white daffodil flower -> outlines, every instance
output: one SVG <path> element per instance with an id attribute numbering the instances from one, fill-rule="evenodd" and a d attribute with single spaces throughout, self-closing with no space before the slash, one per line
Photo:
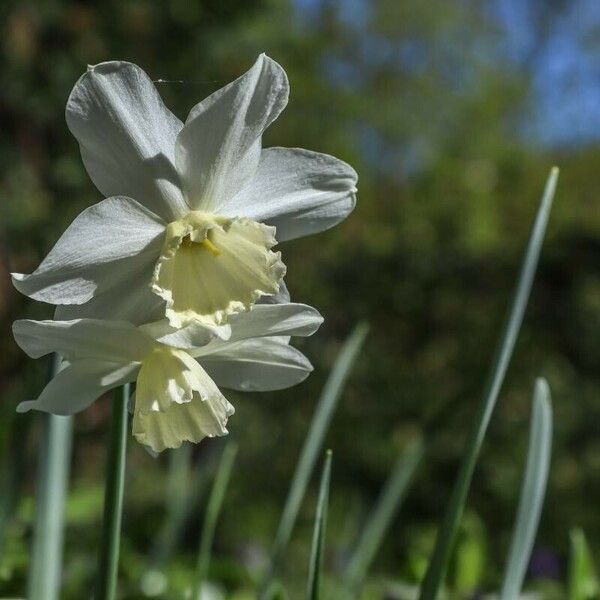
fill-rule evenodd
<path id="1" fill-rule="evenodd" d="M 106 62 L 89 68 L 76 84 L 66 104 L 67 124 L 80 144 L 82 159 L 91 179 L 107 199 L 87 209 L 77 217 L 33 274 L 13 274 L 14 285 L 23 293 L 35 299 L 59 305 L 56 319 L 70 319 L 83 317 L 126 320 L 138 324 L 166 317 L 177 328 L 193 321 L 210 325 L 226 323 L 228 315 L 248 310 L 260 296 L 277 293 L 286 270 L 279 253 L 271 250 L 276 243 L 327 229 L 345 218 L 355 206 L 357 174 L 349 165 L 333 157 L 301 149 L 261 148 L 261 135 L 282 111 L 288 100 L 289 87 L 286 74 L 279 64 L 262 54 L 247 73 L 194 106 L 184 124 L 167 109 L 149 77 L 136 65 L 124 62 Z"/>
<path id="2" fill-rule="evenodd" d="M 137 440 L 156 452 L 180 446 L 183 441 L 198 442 L 207 437 L 227 435 L 226 423 L 235 410 L 218 387 L 244 391 L 265 391 L 287 388 L 304 380 L 313 368 L 303 354 L 289 345 L 289 336 L 310 336 L 324 320 L 316 310 L 303 304 L 256 305 L 252 311 L 232 316 L 229 324 L 211 329 L 195 323 L 178 330 L 171 327 L 166 319 L 137 327 L 127 322 L 86 319 L 66 321 L 42 321 L 22 320 L 14 322 L 13 331 L 16 342 L 33 359 L 55 351 L 64 358 L 63 367 L 44 389 L 37 400 L 22 402 L 16 410 L 23 412 L 33 409 L 60 415 L 70 415 L 83 410 L 108 390 L 128 382 L 137 381 L 133 404 L 133 434 Z"/>

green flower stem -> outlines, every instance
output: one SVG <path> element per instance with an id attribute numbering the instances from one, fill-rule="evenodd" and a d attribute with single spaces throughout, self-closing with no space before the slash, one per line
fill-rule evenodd
<path id="1" fill-rule="evenodd" d="M 64 509 L 70 469 L 72 438 L 72 417 L 42 414 L 42 434 L 39 450 L 39 466 L 36 499 L 32 555 L 27 597 L 31 600 L 58 600 L 60 591 L 64 533 Z M 61 358 L 55 357 L 53 362 L 52 377 L 57 373 Z"/>
<path id="2" fill-rule="evenodd" d="M 102 535 L 100 548 L 95 600 L 114 600 L 116 591 L 123 503 L 128 423 L 128 403 L 130 392 L 130 384 L 127 384 L 116 390 L 112 406 L 112 419 L 110 435 L 110 443 L 107 462 L 107 470 Z"/>

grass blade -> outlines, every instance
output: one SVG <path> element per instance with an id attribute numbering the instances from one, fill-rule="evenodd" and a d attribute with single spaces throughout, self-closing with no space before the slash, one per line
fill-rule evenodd
<path id="1" fill-rule="evenodd" d="M 424 451 L 421 440 L 415 440 L 398 459 L 382 491 L 377 504 L 366 523 L 354 553 L 349 562 L 344 578 L 345 583 L 350 592 L 356 591 L 364 579 L 375 557 L 383 539 L 394 517 L 401 505 L 418 466 L 423 457 Z"/>
<path id="2" fill-rule="evenodd" d="M 339 354 L 321 395 L 299 458 L 286 501 L 273 546 L 269 565 L 260 587 L 259 597 L 264 599 L 282 555 L 288 544 L 292 529 L 296 521 L 299 509 L 317 458 L 322 450 L 325 436 L 344 386 L 368 332 L 368 326 L 364 324 L 359 324 L 348 338 Z"/>
<path id="3" fill-rule="evenodd" d="M 309 568 L 307 594 L 307 600 L 317 600 L 320 596 L 320 584 L 324 545 L 326 530 L 328 503 L 331 471 L 332 451 L 328 449 L 326 456 L 322 473 L 315 519 Z"/>
<path id="4" fill-rule="evenodd" d="M 112 406 L 112 417 L 107 462 L 107 470 L 102 531 L 99 554 L 99 563 L 97 576 L 95 600 L 114 600 L 116 593 L 123 505 L 128 427 L 128 404 L 130 393 L 130 384 L 126 384 L 115 390 Z"/>
<path id="5" fill-rule="evenodd" d="M 194 589 L 192 596 L 193 600 L 200 600 L 203 583 L 207 576 L 216 524 L 219 516 L 237 452 L 237 445 L 233 442 L 229 442 L 224 448 L 208 503 L 200 540 L 199 552 Z"/>
<path id="6" fill-rule="evenodd" d="M 466 449 L 465 453 L 441 527 L 436 541 L 436 545 L 421 588 L 419 600 L 435 600 L 445 577 L 450 556 L 457 534 L 477 459 L 511 358 L 529 297 L 538 262 L 558 178 L 558 170 L 555 166 L 550 173 L 525 254 L 517 285 L 497 352 Z"/>
<path id="7" fill-rule="evenodd" d="M 28 597 L 32 600 L 58 600 L 60 591 L 64 533 L 64 511 L 70 468 L 72 440 L 72 417 L 41 414 L 43 431 L 39 450 L 40 454 L 38 480 L 35 508 L 34 534 L 28 591 Z M 59 371 L 60 357 L 53 357 L 52 377 Z"/>
<path id="8" fill-rule="evenodd" d="M 520 596 L 524 578 L 529 562 L 540 518 L 550 466 L 552 435 L 552 412 L 549 386 L 544 379 L 538 379 L 535 386 L 528 453 L 518 509 L 501 592 L 500 600 L 512 600 Z"/>
<path id="9" fill-rule="evenodd" d="M 600 587 L 593 559 L 587 545 L 584 533 L 581 529 L 573 529 L 570 534 L 570 551 L 569 580 L 568 584 L 569 588 L 568 596 L 569 600 L 593 600 L 599 597 L 600 593 Z"/>

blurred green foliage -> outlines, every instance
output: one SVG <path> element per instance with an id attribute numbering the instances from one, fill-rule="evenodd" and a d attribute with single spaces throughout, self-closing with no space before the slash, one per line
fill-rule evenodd
<path id="1" fill-rule="evenodd" d="M 536 375 L 545 375 L 554 391 L 555 437 L 548 496 L 540 527 L 538 576 L 565 579 L 570 527 L 579 525 L 587 532 L 591 553 L 600 556 L 600 514 L 593 499 L 600 497 L 599 377 L 600 253 L 600 152 L 594 143 L 550 150 L 524 134 L 522 123 L 535 118 L 531 71 L 498 53 L 504 35 L 482 2 L 396 0 L 298 2 L 271 0 L 80 0 L 7 0 L 1 4 L 0 169 L 1 285 L 0 443 L 6 488 L 20 493 L 2 500 L 18 507 L 8 526 L 0 571 L 0 595 L 22 594 L 27 560 L 38 428 L 35 415 L 14 416 L 15 403 L 40 392 L 48 366 L 27 360 L 11 339 L 12 319 L 51 317 L 51 308 L 25 300 L 10 287 L 9 271 L 32 271 L 78 211 L 101 198 L 88 179 L 63 117 L 67 94 L 87 65 L 110 59 L 132 60 L 155 78 L 166 101 L 182 119 L 191 106 L 247 69 L 262 50 L 284 65 L 291 82 L 290 106 L 265 135 L 264 145 L 299 146 L 333 154 L 351 163 L 359 173 L 359 203 L 353 216 L 332 231 L 284 245 L 291 296 L 315 306 L 327 317 L 321 332 L 301 344 L 316 370 L 305 384 L 280 394 L 230 395 L 237 412 L 229 425 L 240 450 L 216 535 L 211 577 L 242 599 L 264 565 L 294 467 L 317 397 L 343 339 L 359 319 L 370 322 L 371 333 L 326 439 L 336 456 L 331 486 L 326 569 L 343 566 L 399 450 L 422 432 L 430 440 L 425 461 L 372 569 L 373 574 L 414 584 L 421 574 L 452 484 L 548 168 L 555 163 L 561 167 L 561 179 L 538 276 L 517 349 L 477 473 L 450 583 L 459 590 L 497 585 L 509 540 L 525 450 L 530 388 Z M 121 579 L 122 597 L 181 597 L 193 574 L 198 533 L 206 502 L 201 482 L 196 490 L 166 488 L 168 457 L 153 460 L 132 442 L 128 470 Z M 68 509 L 64 598 L 79 598 L 92 582 L 101 509 L 107 406 L 101 401 L 76 419 L 73 481 Z M 163 526 L 167 490 L 194 500 L 175 558 L 162 557 L 160 570 L 149 571 L 148 560 Z M 317 488 L 314 481 L 286 557 L 286 575 L 303 585 Z M 193 451 L 196 463 L 212 465 L 217 442 L 206 442 Z M 562 3 L 548 1 L 538 35 L 550 30 Z M 394 597 L 395 582 L 375 587 Z"/>

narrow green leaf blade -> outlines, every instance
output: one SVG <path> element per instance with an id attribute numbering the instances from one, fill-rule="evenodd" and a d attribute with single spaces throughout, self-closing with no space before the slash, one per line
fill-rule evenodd
<path id="1" fill-rule="evenodd" d="M 276 535 L 271 554 L 269 565 L 260 587 L 259 597 L 264 599 L 282 555 L 288 544 L 294 524 L 311 475 L 318 456 L 322 449 L 324 439 L 345 384 L 368 332 L 368 326 L 360 323 L 354 330 L 345 343 L 335 363 L 321 395 L 299 458 Z"/>
<path id="2" fill-rule="evenodd" d="M 317 600 L 320 596 L 320 585 L 323 553 L 326 530 L 328 503 L 331 472 L 332 451 L 328 449 L 326 456 L 322 473 L 315 519 L 309 568 L 307 592 L 307 600 Z"/>
<path id="3" fill-rule="evenodd" d="M 209 499 L 201 535 L 193 596 L 194 600 L 200 600 L 201 596 L 202 585 L 207 576 L 216 525 L 221 509 L 237 452 L 237 445 L 233 442 L 228 442 L 224 449 Z"/>
<path id="4" fill-rule="evenodd" d="M 40 454 L 36 502 L 33 545 L 27 596 L 32 600 L 58 600 L 61 586 L 60 576 L 62 569 L 64 526 L 64 512 L 70 468 L 73 428 L 72 417 L 41 414 L 43 431 L 40 446 Z M 52 377 L 58 372 L 61 357 L 55 356 L 53 360 Z"/>
<path id="5" fill-rule="evenodd" d="M 424 448 L 421 440 L 417 439 L 400 455 L 382 491 L 377 504 L 366 522 L 354 553 L 348 565 L 344 578 L 345 583 L 350 591 L 356 591 L 364 579 L 375 557 L 383 539 L 395 515 L 399 510 L 418 466 L 424 456 Z"/>
<path id="6" fill-rule="evenodd" d="M 501 591 L 500 600 L 513 600 L 520 595 L 539 523 L 548 478 L 551 454 L 552 432 L 552 413 L 550 392 L 547 382 L 541 378 L 536 381 L 533 402 L 533 412 L 531 421 L 529 445 L 526 466 L 515 524 Z"/>
<path id="7" fill-rule="evenodd" d="M 571 600 L 594 600 L 600 596 L 600 584 L 591 554 L 587 545 L 586 539 L 582 530 L 577 528 L 572 530 L 570 534 L 570 551 L 569 580 L 568 584 L 569 588 L 568 598 Z"/>
<path id="8" fill-rule="evenodd" d="M 525 254 L 516 288 L 503 332 L 478 412 L 467 445 L 465 453 L 437 539 L 435 547 L 420 592 L 419 600 L 435 600 L 443 583 L 451 553 L 454 545 L 464 509 L 476 462 L 501 388 L 507 371 L 524 315 L 538 263 L 558 179 L 558 170 L 555 166 L 550 173 Z"/>

